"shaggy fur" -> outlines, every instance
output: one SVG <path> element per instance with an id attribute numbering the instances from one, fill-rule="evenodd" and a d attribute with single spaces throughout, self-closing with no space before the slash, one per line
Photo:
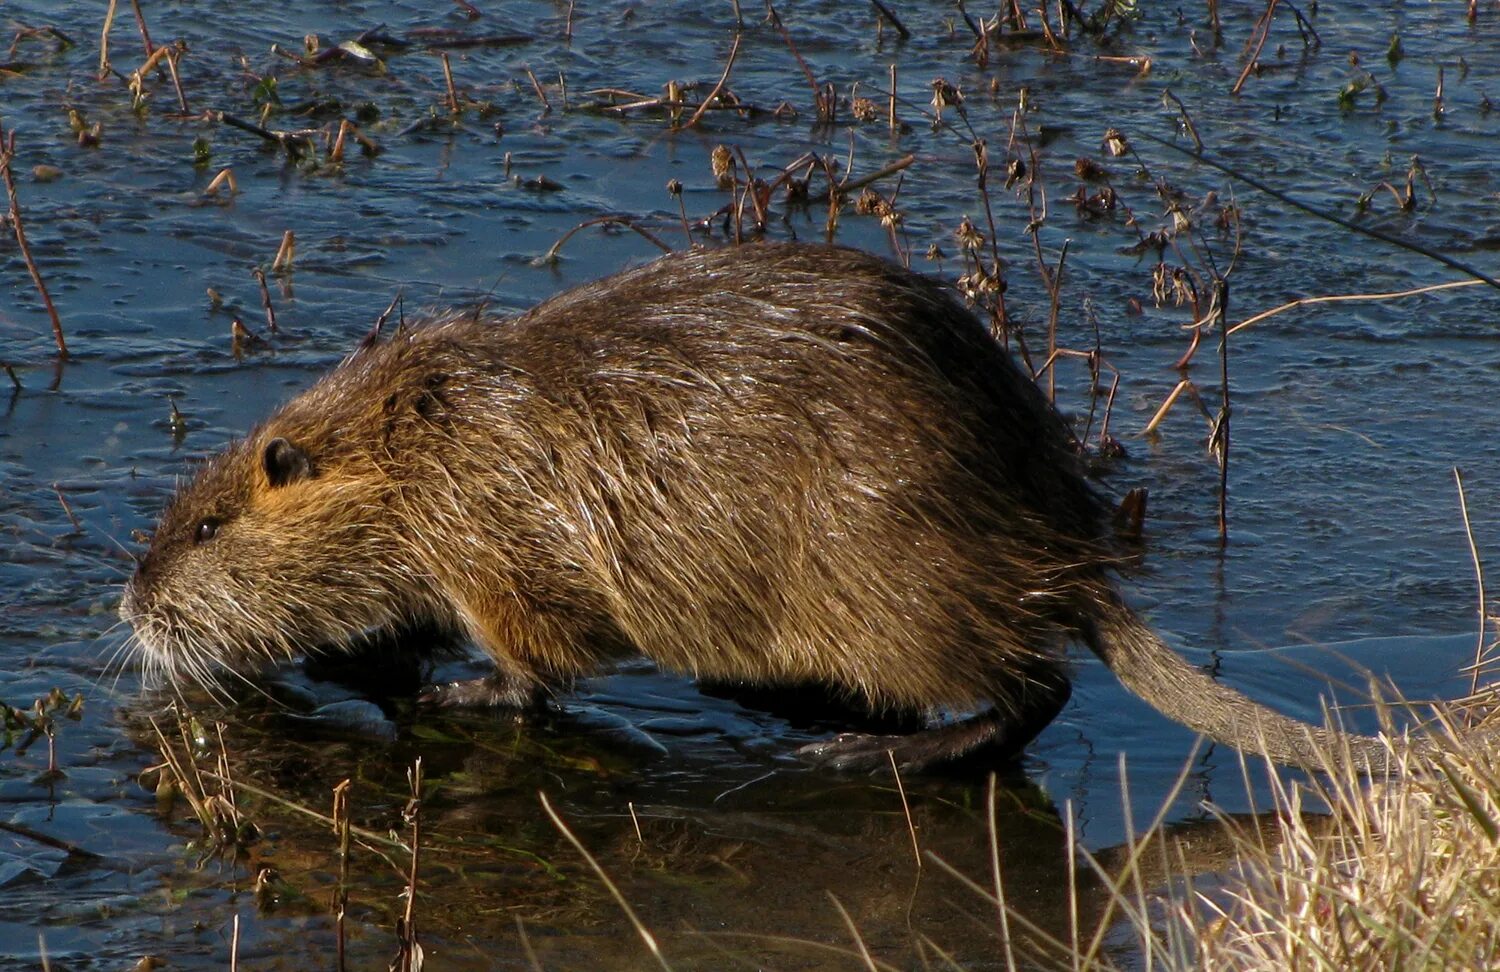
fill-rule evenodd
<path id="1" fill-rule="evenodd" d="M 906 740 L 840 738 L 817 753 L 848 766 L 883 761 L 889 747 L 909 766 L 954 756 L 987 742 L 1015 752 L 1049 721 L 1068 697 L 1060 645 L 1069 635 L 1089 643 L 1133 690 L 1169 715 L 1234 746 L 1298 762 L 1313 731 L 1216 684 L 1166 648 L 1119 602 L 1106 573 L 1113 556 L 1101 504 L 1084 481 L 1064 423 L 977 319 L 937 283 L 865 254 L 842 248 L 768 244 L 677 254 L 561 295 L 510 321 L 443 318 L 360 352 L 207 466 L 171 503 L 121 606 L 149 663 L 169 676 L 211 681 L 225 669 L 348 643 L 370 632 L 426 622 L 471 639 L 497 662 L 497 698 L 520 704 L 545 683 L 594 670 L 606 659 L 641 652 L 670 669 L 719 681 L 833 686 L 877 712 L 994 711 Z"/>

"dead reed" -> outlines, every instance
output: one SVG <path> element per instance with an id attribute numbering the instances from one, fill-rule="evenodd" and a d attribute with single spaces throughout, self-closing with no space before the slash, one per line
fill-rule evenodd
<path id="1" fill-rule="evenodd" d="M 23 259 L 34 284 L 50 318 L 54 338 L 60 359 L 67 360 L 69 354 L 59 316 L 31 251 L 24 229 L 19 199 L 15 184 L 13 170 L 16 148 L 15 131 L 6 132 L 0 127 L 0 181 L 4 182 L 9 203 L 9 221 Z"/>

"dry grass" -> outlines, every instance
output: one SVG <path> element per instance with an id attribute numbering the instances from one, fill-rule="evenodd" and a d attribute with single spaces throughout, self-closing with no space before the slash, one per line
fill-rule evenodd
<path id="1" fill-rule="evenodd" d="M 1064 951 L 1023 943 L 1007 946 L 1009 968 L 1024 965 L 1081 970 L 1116 969 L 1123 960 L 1098 949 L 1103 938 L 1133 937 L 1137 946 L 1122 964 L 1173 970 L 1348 970 L 1483 969 L 1500 967 L 1500 756 L 1492 742 L 1499 721 L 1493 693 L 1481 693 L 1457 708 L 1439 713 L 1430 748 L 1419 752 L 1399 742 L 1393 748 L 1395 771 L 1388 781 L 1373 783 L 1348 770 L 1290 784 L 1271 776 L 1274 805 L 1271 812 L 1249 820 L 1219 816 L 1231 853 L 1231 865 L 1207 877 L 1187 862 L 1192 855 L 1154 823 L 1113 870 L 1085 855 L 1085 865 L 1099 873 L 1116 902 L 1097 930 L 1075 929 L 1075 946 Z"/>
<path id="2" fill-rule="evenodd" d="M 1373 785 L 1348 774 L 1275 790 L 1281 839 L 1267 844 L 1256 831 L 1236 833 L 1238 881 L 1218 895 L 1196 894 L 1174 916 L 1191 928 L 1200 942 L 1199 967 L 1210 969 L 1481 969 L 1500 965 L 1500 848 L 1495 821 L 1500 820 L 1500 757 L 1481 739 L 1447 723 L 1432 754 L 1398 753 L 1399 778 Z M 1328 818 L 1304 816 L 1304 807 L 1321 805 L 1332 809 Z"/>

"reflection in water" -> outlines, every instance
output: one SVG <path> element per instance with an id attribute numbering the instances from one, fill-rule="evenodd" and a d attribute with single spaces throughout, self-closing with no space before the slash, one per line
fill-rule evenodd
<path id="1" fill-rule="evenodd" d="M 799 737 L 779 717 L 693 692 L 692 687 L 643 667 L 587 684 L 548 719 L 526 724 L 479 715 L 416 710 L 405 700 L 387 699 L 388 725 L 346 719 L 345 687 L 288 674 L 257 704 L 248 701 L 217 713 L 232 720 L 224 732 L 229 773 L 252 790 L 238 802 L 266 834 L 239 863 L 248 874 L 274 865 L 283 884 L 313 899 L 282 903 L 255 916 L 268 934 L 294 926 L 293 915 L 313 916 L 331 890 L 335 843 L 328 828 L 253 793 L 260 789 L 319 811 L 327 804 L 330 766 L 356 778 L 351 805 L 357 828 L 402 834 L 407 765 L 420 754 L 425 780 L 421 926 L 427 949 L 463 967 L 484 967 L 485 954 L 467 952 L 476 928 L 495 928 L 492 946 L 511 951 L 524 936 L 545 967 L 574 968 L 598 962 L 601 948 L 646 958 L 627 921 L 583 862 L 541 812 L 537 793 L 545 793 L 677 965 L 711 968 L 733 961 L 784 968 L 821 968 L 840 955 L 850 961 L 858 944 L 840 916 L 841 907 L 873 954 L 900 967 L 945 953 L 980 968 L 1000 954 L 1003 940 L 994 905 L 986 773 L 927 775 L 903 779 L 831 777 L 786 758 L 785 747 Z M 1070 940 L 1073 909 L 1085 931 L 1098 925 L 1108 900 L 1093 873 L 1069 853 L 1066 827 L 1050 797 L 1017 769 L 997 779 L 994 819 L 1006 898 L 1034 925 L 1012 931 L 1017 952 L 1056 955 L 1050 942 Z M 374 849 L 355 849 L 350 912 L 365 924 L 359 941 L 379 954 L 400 904 L 403 876 Z M 1222 830 L 1185 823 L 1171 835 L 1197 835 L 1187 860 L 1219 868 L 1225 863 Z M 1157 854 L 1144 867 L 1153 888 L 1166 880 Z M 1120 848 L 1099 854 L 1107 871 L 1122 864 L 1129 852 Z M 291 705 L 310 705 L 318 719 L 287 712 Z M 327 927 L 315 934 L 331 950 Z M 516 925 L 495 926 L 499 914 Z"/>

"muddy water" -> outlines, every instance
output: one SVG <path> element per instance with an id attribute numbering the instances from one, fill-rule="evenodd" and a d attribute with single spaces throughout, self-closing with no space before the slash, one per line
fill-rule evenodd
<path id="1" fill-rule="evenodd" d="M 992 50 L 981 68 L 963 19 L 929 5 L 893 4 L 913 36 L 903 41 L 862 5 L 808 2 L 779 10 L 801 57 L 847 101 L 831 125 L 817 122 L 807 81 L 780 34 L 750 4 L 730 88 L 753 112 L 716 111 L 687 131 L 657 110 L 604 111 L 602 87 L 657 96 L 668 81 L 715 83 L 734 37 L 731 5 L 577 3 L 539 3 L 481 4 L 477 20 L 457 6 L 350 2 L 304 12 L 270 4 L 142 4 L 154 41 L 182 40 L 183 112 L 167 76 L 148 74 L 138 110 L 121 78 L 96 81 L 102 13 L 85 6 L 7 2 L 7 24 L 56 27 L 77 44 L 28 35 L 0 60 L 0 123 L 17 133 L 16 174 L 26 228 L 74 353 L 59 366 L 44 311 L 8 230 L 0 234 L 0 356 L 21 382 L 0 386 L 0 699 L 23 709 L 55 687 L 86 699 L 78 719 L 57 718 L 55 775 L 44 742 L 16 731 L 0 762 L 0 955 L 36 968 L 42 941 L 54 968 L 118 968 L 152 954 L 183 968 L 226 968 L 236 916 L 242 968 L 332 967 L 336 847 L 325 826 L 250 790 L 239 801 L 262 835 L 238 860 L 209 853 L 181 805 L 161 806 L 137 777 L 158 759 L 137 674 L 119 661 L 114 612 L 134 530 L 148 529 L 178 476 L 339 359 L 399 292 L 408 308 L 486 300 L 512 309 L 651 256 L 655 247 L 630 231 L 583 230 L 550 265 L 535 260 L 576 223 L 606 214 L 628 215 L 674 246 L 685 243 L 672 178 L 690 220 L 708 219 L 731 201 L 709 169 L 715 145 L 735 146 L 765 179 L 809 151 L 858 178 L 913 154 L 903 175 L 876 184 L 902 214 L 894 242 L 919 268 L 957 272 L 956 227 L 966 214 L 987 232 L 967 128 L 986 138 L 1008 310 L 1033 349 L 1043 344 L 1049 305 L 1026 228 L 1034 211 L 1001 185 L 1004 159 L 1034 165 L 1046 261 L 1068 250 L 1060 302 L 1060 342 L 1102 352 L 1122 376 L 1111 427 L 1129 453 L 1105 472 L 1108 489 L 1150 488 L 1147 556 L 1130 593 L 1176 646 L 1281 709 L 1314 717 L 1324 672 L 1358 691 L 1367 668 L 1416 696 L 1455 692 L 1477 625 L 1473 577 L 1451 469 L 1462 465 L 1479 550 L 1497 546 L 1497 300 L 1489 288 L 1303 309 L 1242 332 L 1233 345 L 1232 542 L 1221 551 L 1213 530 L 1217 476 L 1200 411 L 1185 399 L 1152 439 L 1137 435 L 1176 381 L 1190 312 L 1152 302 L 1152 256 L 1129 252 L 1139 235 L 1170 225 L 1152 180 L 1169 182 L 1205 227 L 1208 253 L 1181 240 L 1169 264 L 1230 264 L 1232 320 L 1307 295 L 1395 290 L 1454 279 L 1454 271 L 1309 216 L 1143 137 L 1179 138 L 1176 94 L 1213 156 L 1316 205 L 1495 272 L 1496 190 L 1487 92 L 1498 93 L 1495 23 L 1435 5 L 1339 5 L 1316 14 L 1317 49 L 1280 13 L 1256 75 L 1232 98 L 1250 19 L 1229 19 L 1217 50 L 1200 10 L 1153 11 L 1056 56 L 1029 42 Z M 372 684 L 357 671 L 288 669 L 228 707 L 197 699 L 204 723 L 222 720 L 228 767 L 245 784 L 324 813 L 337 782 L 352 778 L 351 816 L 372 834 L 352 860 L 347 945 L 356 968 L 391 956 L 407 857 L 375 838 L 405 831 L 406 768 L 420 755 L 427 780 L 417 928 L 435 968 L 633 968 L 653 962 L 582 858 L 540 810 L 544 792 L 679 967 L 858 968 L 857 941 L 897 968 L 950 955 L 973 969 L 1001 963 L 993 908 L 936 864 L 916 868 L 907 816 L 892 780 L 829 777 L 786 756 L 833 726 L 635 666 L 582 684 L 551 720 L 524 725 L 415 708 L 408 683 Z M 996 827 L 1010 900 L 1044 931 L 1067 938 L 1068 814 L 1081 847 L 1107 855 L 1160 807 L 1193 740 L 1129 696 L 1091 659 L 1079 657 L 1075 701 L 996 788 Z M 972 774 L 904 780 L 917 843 L 963 874 L 987 882 L 986 781 Z M 268 127 L 289 131 L 354 119 L 382 151 L 298 162 L 251 133 L 203 119 L 212 110 L 254 121 L 269 100 Z M 1167 817 L 1187 832 L 1209 798 L 1234 812 L 1252 809 L 1233 754 L 1200 753 Z M 273 51 L 347 42 L 375 26 L 412 47 L 367 43 L 378 64 L 352 56 L 308 67 Z M 1091 217 L 1072 205 L 1080 156 L 1106 166 L 1123 206 Z M 827 206 L 789 204 L 774 195 L 769 235 L 823 238 Z M 286 230 L 297 234 L 295 270 L 269 276 L 280 333 L 269 334 L 252 268 L 268 267 Z M 133 16 L 123 10 L 109 38 L 112 64 L 127 77 L 144 59 Z M 837 239 L 890 254 L 891 233 L 848 208 Z M 1075 358 L 1059 367 L 1059 403 L 1086 414 L 1087 375 Z M 1402 190 L 1413 155 L 1425 166 L 1410 211 L 1379 189 L 1362 215 L 1355 201 L 1384 181 Z M 490 41 L 447 48 L 465 112 L 452 118 L 433 41 Z M 1220 375 L 1209 342 L 1189 371 L 1212 410 Z M 932 126 L 930 81 L 941 76 L 967 96 Z M 1099 145 L 1111 125 L 1131 135 L 1138 156 L 1107 159 Z M 1080 867 L 1080 920 L 1091 926 L 1105 899 Z M 97 146 L 79 146 L 67 109 L 101 127 Z M 1023 90 L 1032 155 L 1009 140 Z M 1226 202 L 1239 207 L 1239 245 L 1211 219 Z M 890 65 L 898 66 L 898 132 L 885 123 Z M 877 120 L 854 119 L 850 91 L 877 103 Z M 232 346 L 235 316 L 264 339 Z M 226 166 L 239 192 L 204 194 Z M 410 678 L 477 671 L 461 659 Z M 1445 112 L 1433 113 L 1440 69 Z"/>

